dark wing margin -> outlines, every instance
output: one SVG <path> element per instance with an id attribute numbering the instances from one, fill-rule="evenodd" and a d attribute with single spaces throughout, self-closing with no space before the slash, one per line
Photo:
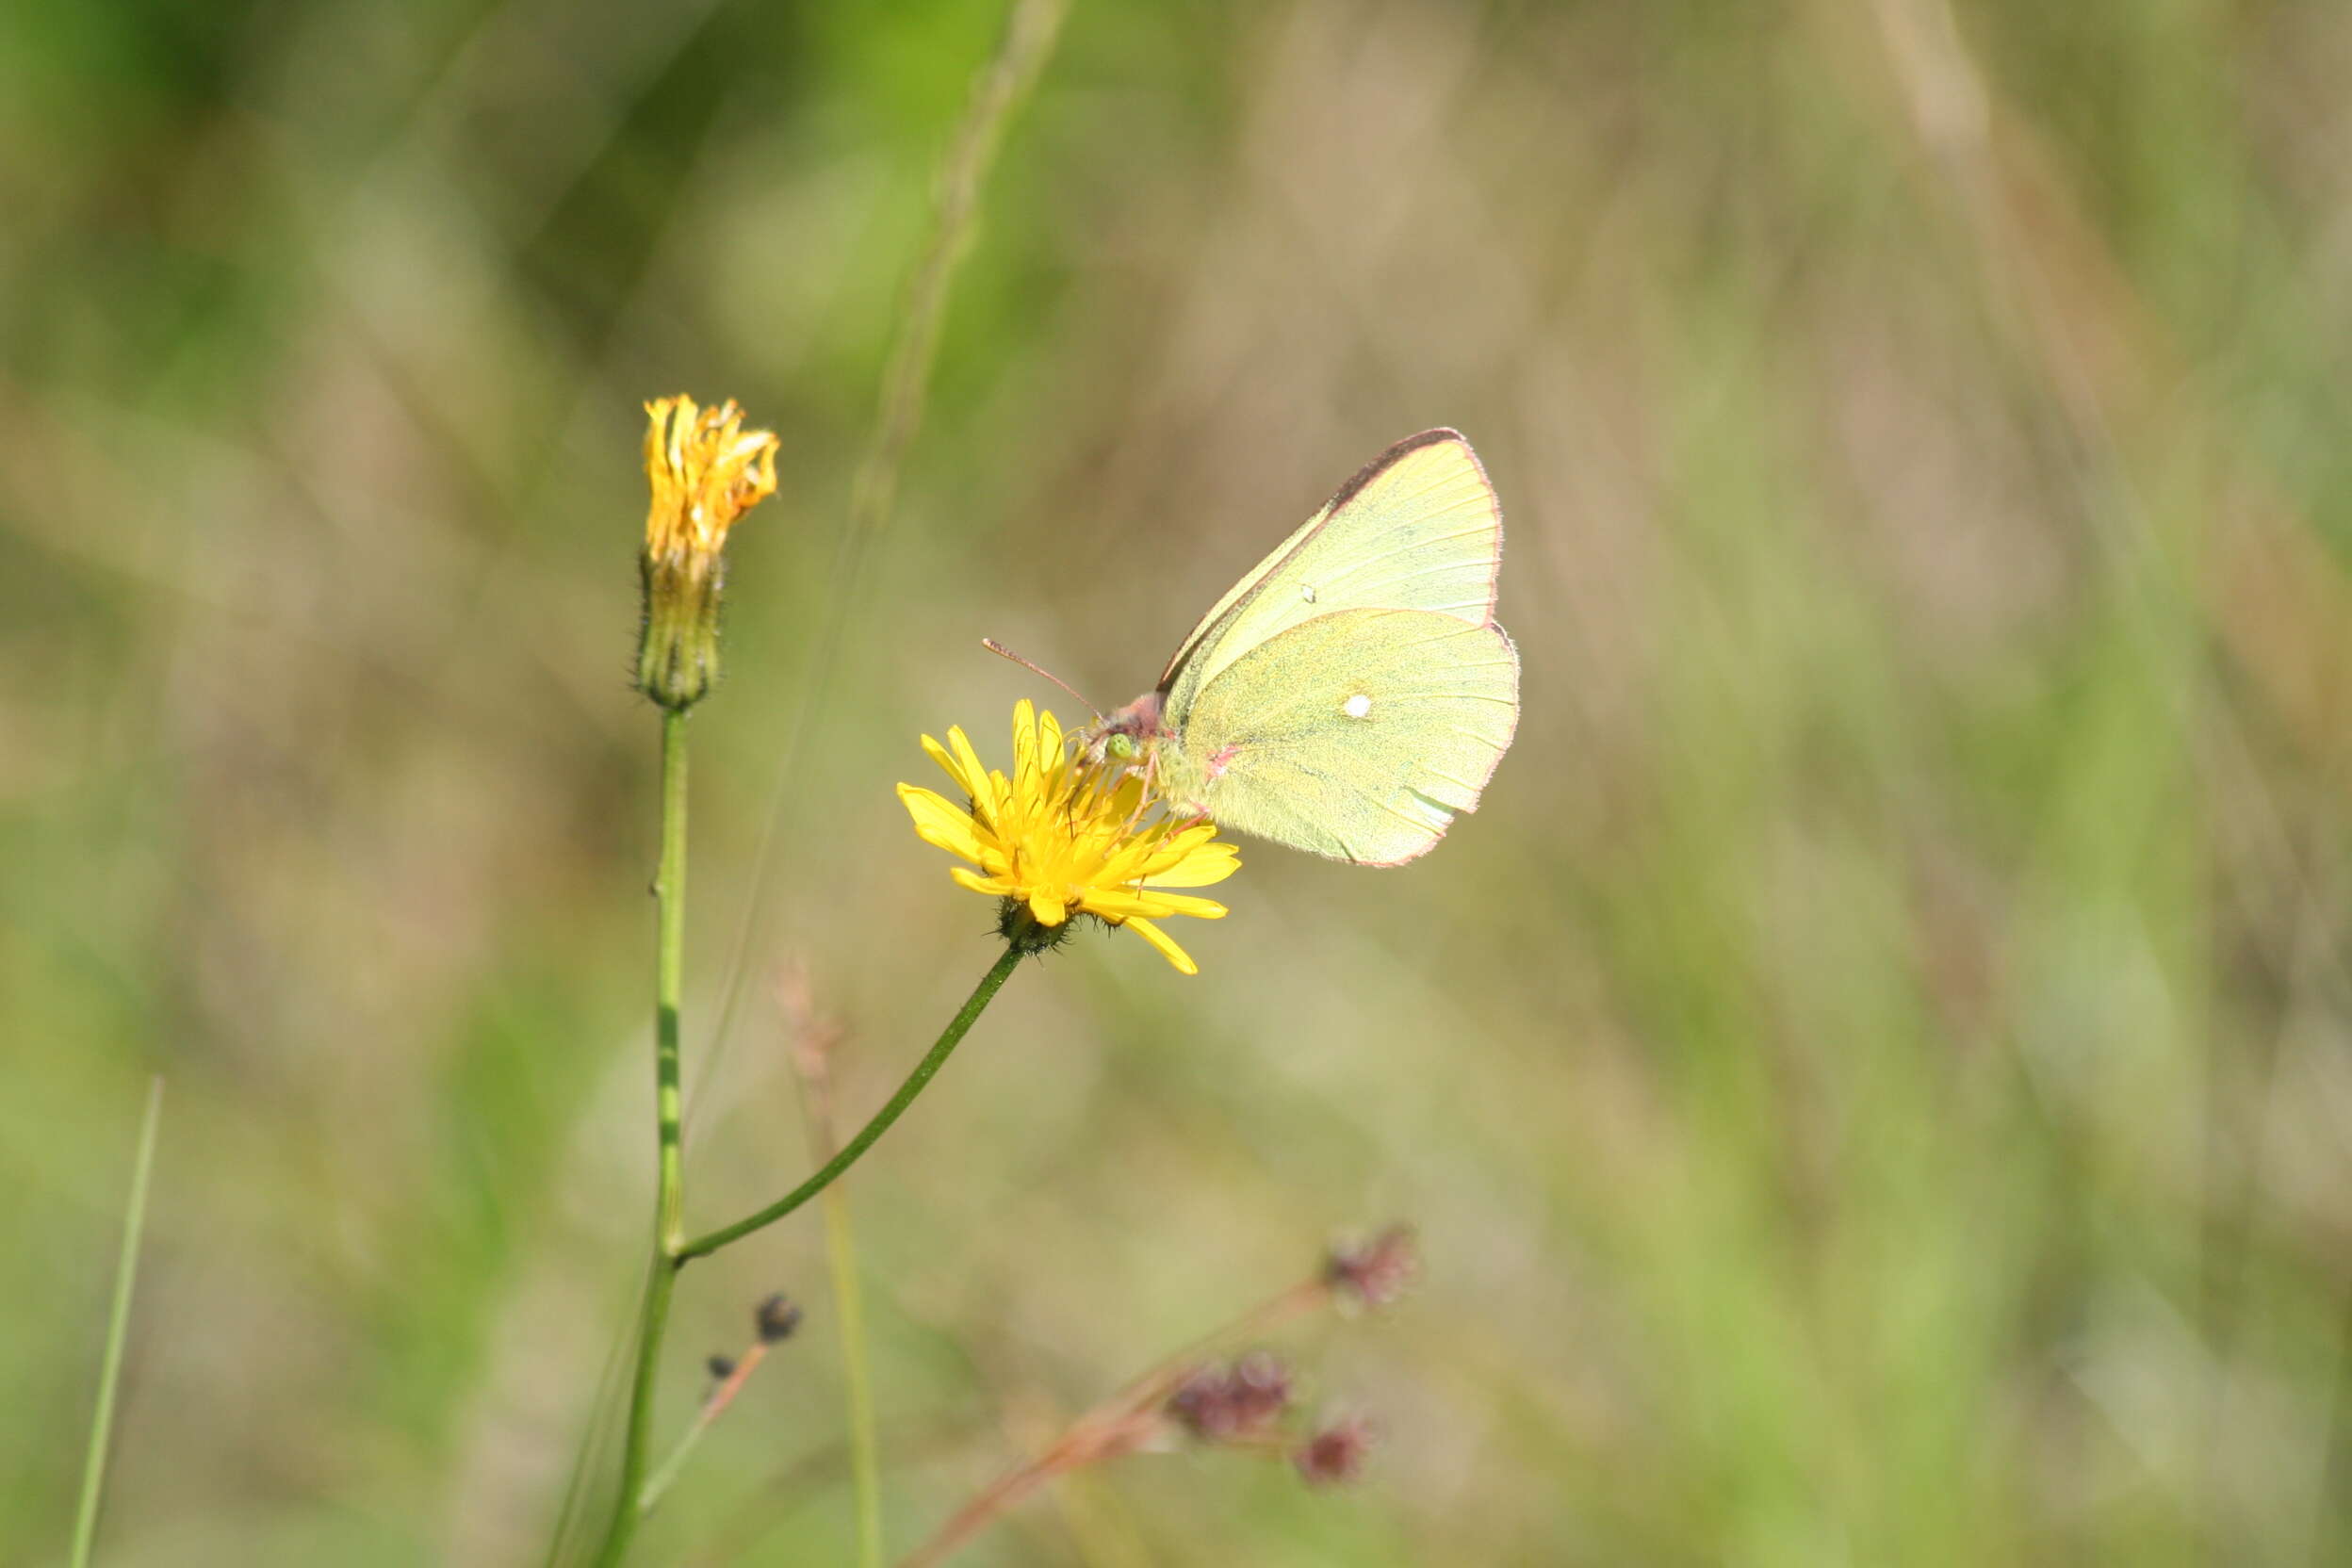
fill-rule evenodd
<path id="1" fill-rule="evenodd" d="M 1364 466 L 1333 494 L 1317 515 L 1327 517 L 1336 512 L 1406 455 L 1424 447 L 1455 440 L 1468 449 L 1469 444 L 1460 432 L 1448 427 L 1435 427 L 1396 441 Z"/>

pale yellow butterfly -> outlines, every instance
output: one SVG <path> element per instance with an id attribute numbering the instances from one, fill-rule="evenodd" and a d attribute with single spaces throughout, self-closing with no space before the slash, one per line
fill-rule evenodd
<path id="1" fill-rule="evenodd" d="M 1493 616 L 1501 547 L 1500 504 L 1467 440 L 1440 428 L 1401 440 L 1362 469 L 1314 516 L 1213 606 L 1171 659 L 1155 688 L 1087 732 L 1100 753 L 1137 764 L 1166 802 L 1233 829 L 1354 864 L 1388 866 L 1413 859 L 1435 845 L 1459 812 L 1471 811 L 1514 735 L 1519 710 L 1517 651 Z"/>

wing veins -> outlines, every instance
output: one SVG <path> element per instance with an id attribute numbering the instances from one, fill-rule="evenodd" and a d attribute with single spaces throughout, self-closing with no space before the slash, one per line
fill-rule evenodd
<path id="1" fill-rule="evenodd" d="M 1445 825 L 1449 825 L 1456 813 L 1449 808 L 1429 799 L 1416 791 L 1410 791 L 1414 797 L 1422 800 L 1446 819 L 1443 824 L 1432 823 L 1425 818 L 1416 816 L 1379 797 L 1370 797 L 1378 808 L 1421 832 L 1442 832 Z"/>
<path id="2" fill-rule="evenodd" d="M 1347 581 L 1359 575 L 1364 568 L 1376 565 L 1398 556 L 1493 531 L 1492 528 L 1474 528 L 1451 534 L 1411 541 L 1381 554 L 1352 563 L 1347 571 L 1331 580 L 1334 581 Z"/>
<path id="3" fill-rule="evenodd" d="M 1422 771 L 1431 777 L 1464 790 L 1475 795 L 1482 792 L 1484 787 L 1483 783 L 1473 783 L 1424 765 Z"/>
<path id="4" fill-rule="evenodd" d="M 1455 482 L 1459 476 L 1440 473 L 1432 475 L 1417 487 L 1410 490 L 1400 489 L 1393 493 L 1396 498 L 1404 499 L 1427 495 Z M 1492 498 L 1491 486 L 1481 486 L 1486 498 Z M 1464 498 L 1465 501 L 1480 498 L 1476 493 Z M 1350 496 L 1348 504 L 1353 504 L 1358 497 Z M 1389 472 L 1395 471 L 1393 465 Z"/>

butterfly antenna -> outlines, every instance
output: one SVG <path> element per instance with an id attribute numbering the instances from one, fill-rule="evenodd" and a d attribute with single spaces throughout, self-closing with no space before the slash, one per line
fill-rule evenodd
<path id="1" fill-rule="evenodd" d="M 983 638 L 983 645 L 993 653 L 1026 668 L 1061 688 L 1086 708 L 1099 726 L 1103 720 L 1103 715 L 1070 684 L 1041 666 L 989 638 Z"/>

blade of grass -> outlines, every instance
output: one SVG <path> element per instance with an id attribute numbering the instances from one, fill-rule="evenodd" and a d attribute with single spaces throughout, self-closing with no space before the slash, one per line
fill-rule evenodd
<path id="1" fill-rule="evenodd" d="M 860 1568 L 878 1568 L 883 1561 L 877 1432 L 854 1235 L 843 1185 L 837 1184 L 822 1200 L 827 1244 L 828 1270 L 839 1320 L 850 1442 Z"/>
<path id="2" fill-rule="evenodd" d="M 750 898 L 731 957 L 701 1082 L 717 1083 L 754 952 L 762 950 L 775 858 L 784 840 L 782 826 L 800 766 L 825 717 L 824 704 L 848 628 L 864 608 L 862 582 L 874 545 L 888 527 L 905 458 L 922 427 L 937 351 L 956 277 L 972 246 L 988 181 L 1007 127 L 1053 56 L 1070 0 L 1013 0 L 998 47 L 974 76 L 970 97 L 939 165 L 927 239 L 908 284 L 898 330 L 883 372 L 873 435 L 852 480 L 846 526 L 838 545 L 825 616 L 815 636 L 808 675 L 803 679 L 754 858 Z M 688 1130 L 696 1130 L 706 1102 L 699 1096 Z"/>
<path id="3" fill-rule="evenodd" d="M 610 1458 L 632 1369 L 633 1340 L 624 1332 L 612 1340 L 589 1407 L 592 1417 L 575 1452 L 552 1530 L 546 1568 L 559 1568 L 577 1560 L 592 1544 L 586 1539 L 602 1500 L 596 1482 Z M 641 1278 L 636 1289 L 645 1288 Z"/>
<path id="4" fill-rule="evenodd" d="M 826 1240 L 829 1282 L 839 1324 L 860 1568 L 878 1568 L 883 1560 L 879 1478 L 878 1442 L 853 1222 L 847 1205 L 845 1184 L 836 1183 L 821 1199 Z M 838 1152 L 830 1054 L 843 1036 L 838 1026 L 817 1020 L 810 1004 L 806 976 L 792 971 L 778 980 L 777 996 L 794 1039 L 790 1056 L 799 1085 L 801 1108 L 812 1160 L 827 1161 Z"/>
<path id="5" fill-rule="evenodd" d="M 75 1568 L 87 1568 L 92 1550 L 135 1280 L 161 1110 L 164 1080 L 158 1075 L 151 1083 L 136 1152 L 95 1410 L 86 1454 L 82 1485 L 70 1563 Z"/>

